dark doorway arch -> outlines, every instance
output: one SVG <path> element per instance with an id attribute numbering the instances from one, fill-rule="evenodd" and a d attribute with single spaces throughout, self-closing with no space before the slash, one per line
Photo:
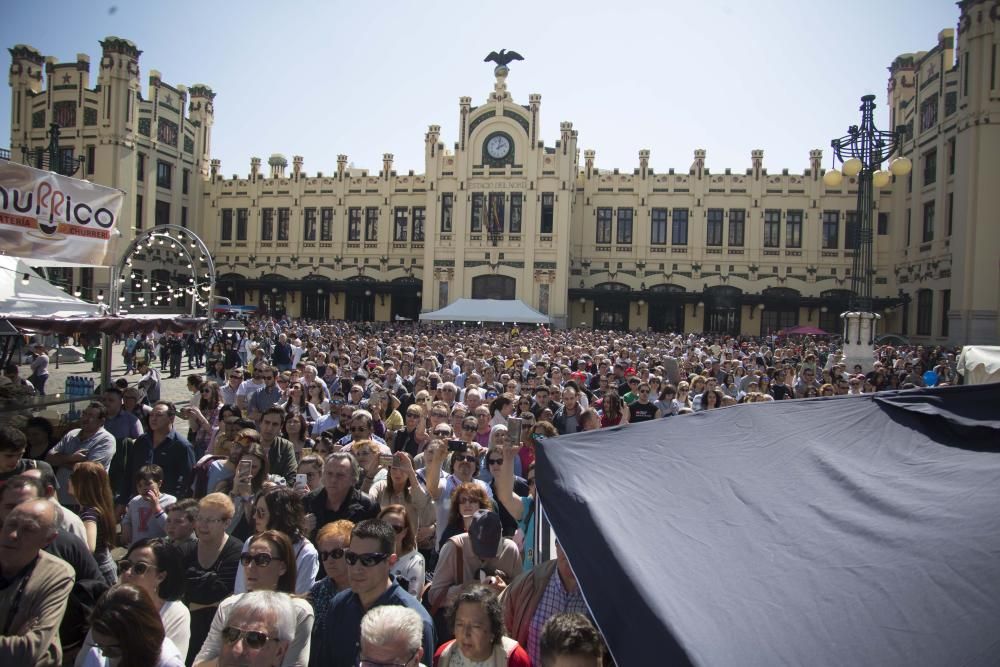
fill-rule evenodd
<path id="1" fill-rule="evenodd" d="M 487 299 L 510 300 L 515 299 L 516 289 L 516 279 L 507 276 L 499 275 L 484 275 L 473 278 L 472 283 L 472 298 L 477 299 Z"/>

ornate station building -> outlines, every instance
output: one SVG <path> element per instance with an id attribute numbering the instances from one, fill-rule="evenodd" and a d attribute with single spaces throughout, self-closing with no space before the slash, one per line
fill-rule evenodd
<path id="1" fill-rule="evenodd" d="M 518 299 L 551 316 L 558 326 L 726 332 L 756 336 L 801 323 L 837 332 L 850 295 L 857 183 L 847 177 L 837 189 L 823 185 L 823 149 L 804 150 L 802 170 L 768 170 L 763 150 L 753 150 L 744 169 L 711 169 L 705 150 L 695 149 L 688 169 L 655 169 L 651 150 L 639 150 L 634 166 L 604 169 L 570 122 L 561 122 L 558 138 L 541 136 L 542 95 L 515 96 L 508 87 L 509 68 L 499 65 L 488 96 L 459 98 L 459 136 L 446 143 L 437 124 L 427 128 L 423 173 L 398 173 L 389 153 L 378 170 L 350 168 L 348 155 L 337 155 L 335 173 L 307 173 L 303 156 L 251 158 L 248 173 L 226 177 L 210 153 L 214 93 L 206 86 L 170 86 L 153 70 L 143 91 L 138 66 L 140 51 L 128 40 L 106 38 L 96 87 L 90 88 L 88 58 L 62 65 L 26 46 L 12 47 L 12 160 L 47 145 L 47 123 L 59 123 L 64 150 L 87 157 L 85 178 L 124 189 L 135 230 L 166 223 L 191 226 L 212 250 L 219 274 L 218 294 L 267 312 L 314 318 L 391 321 L 442 307 L 460 297 Z M 892 124 L 909 128 L 902 152 L 913 161 L 913 171 L 877 192 L 874 250 L 876 310 L 884 317 L 881 331 L 904 334 L 921 343 L 996 343 L 1000 338 L 1000 76 L 997 72 L 1000 12 L 995 1 L 963 0 L 958 32 L 943 29 L 931 50 L 900 55 L 889 67 L 888 98 Z M 65 278 L 92 288 L 107 277 L 78 271 Z M 180 277 L 165 261 L 148 269 L 163 282 Z"/>

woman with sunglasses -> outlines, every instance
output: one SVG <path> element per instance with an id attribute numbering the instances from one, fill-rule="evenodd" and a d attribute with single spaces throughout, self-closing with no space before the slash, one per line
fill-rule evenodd
<path id="1" fill-rule="evenodd" d="M 209 448 L 218 431 L 219 420 L 223 403 L 218 382 L 203 382 L 199 388 L 200 400 L 197 406 L 191 405 L 184 409 L 184 415 L 188 419 L 193 435 L 191 442 L 197 459 L 201 458 Z"/>
<path id="2" fill-rule="evenodd" d="M 382 466 L 380 455 L 381 451 L 378 444 L 372 440 L 362 440 L 352 443 L 350 450 L 356 458 L 361 468 L 362 473 L 360 491 L 368 494 L 374 482 L 384 480 L 387 475 L 386 469 Z"/>
<path id="3" fill-rule="evenodd" d="M 420 453 L 429 441 L 429 436 L 426 429 L 425 413 L 422 407 L 416 403 L 406 408 L 403 428 L 395 431 L 387 439 L 387 443 L 394 452 L 404 452 L 413 457 Z"/>
<path id="4" fill-rule="evenodd" d="M 317 382 L 313 382 L 308 385 L 307 393 L 307 401 L 318 414 L 324 415 L 329 413 L 331 405 L 330 401 L 327 397 L 323 385 Z"/>
<path id="5" fill-rule="evenodd" d="M 391 505 L 403 505 L 416 524 L 414 536 L 421 548 L 433 549 L 433 537 L 435 533 L 436 517 L 433 504 L 430 497 L 417 478 L 412 460 L 405 452 L 397 452 L 393 457 L 393 461 L 386 478 L 373 483 L 368 493 L 382 508 Z"/>
<path id="6" fill-rule="evenodd" d="M 183 657 L 187 654 L 190 638 L 190 612 L 180 600 L 184 585 L 184 575 L 180 550 L 160 537 L 137 541 L 118 564 L 120 582 L 140 588 L 147 593 L 159 615 L 166 635 L 177 648 Z M 81 655 L 94 643 L 91 632 L 81 650 Z"/>
<path id="7" fill-rule="evenodd" d="M 229 495 L 237 511 L 227 529 L 229 533 L 240 540 L 244 540 L 254 532 L 253 501 L 257 494 L 263 490 L 270 479 L 268 457 L 259 443 L 259 434 L 257 442 L 253 442 L 248 438 L 240 443 L 244 445 L 242 457 L 238 464 Z M 249 474 L 244 473 L 249 465 Z"/>
<path id="8" fill-rule="evenodd" d="M 293 490 L 285 487 L 278 487 L 258 494 L 254 507 L 254 534 L 261 534 L 269 530 L 275 530 L 288 537 L 292 544 L 297 574 L 294 593 L 299 594 L 308 593 L 315 581 L 319 566 L 318 550 L 304 537 L 304 527 L 305 515 L 300 495 Z M 234 593 L 241 593 L 247 591 L 243 576 L 244 564 L 240 564 L 237 574 Z M 243 547 L 244 554 L 248 551 L 249 540 Z"/>
<path id="9" fill-rule="evenodd" d="M 478 486 L 489 496 L 491 492 L 486 484 L 481 480 L 476 479 L 479 469 L 478 445 L 474 443 L 463 444 L 462 448 L 451 453 L 449 473 L 445 473 L 442 468 L 449 454 L 447 443 L 443 440 L 433 440 L 425 452 L 425 462 L 426 488 L 428 493 L 435 502 L 436 518 L 436 542 L 441 544 L 441 536 L 449 522 L 452 499 L 456 490 L 463 484 L 472 482 Z"/>
<path id="10" fill-rule="evenodd" d="M 343 519 L 325 525 L 318 531 L 315 541 L 325 577 L 313 585 L 308 598 L 313 607 L 315 619 L 313 633 L 318 636 L 324 634 L 327 611 L 334 596 L 341 591 L 350 587 L 347 564 L 344 556 L 345 550 L 349 546 L 354 523 Z"/>
<path id="11" fill-rule="evenodd" d="M 278 403 L 278 407 L 284 410 L 287 415 L 300 414 L 310 421 L 314 422 L 318 420 L 321 415 L 314 404 L 308 400 L 302 381 L 293 381 L 288 387 L 286 400 Z"/>
<path id="12" fill-rule="evenodd" d="M 183 667 L 184 661 L 178 647 L 166 634 L 161 617 L 153 601 L 144 589 L 134 585 L 122 583 L 109 589 L 97 602 L 91 615 L 91 630 L 88 636 L 93 643 L 78 654 L 76 665 L 87 667 L 100 665 L 114 667 Z"/>
<path id="13" fill-rule="evenodd" d="M 246 592 L 274 591 L 293 595 L 296 579 L 296 566 L 291 542 L 285 534 L 274 530 L 269 530 L 251 538 L 248 542 L 247 551 L 241 554 L 240 561 L 244 569 Z M 221 654 L 223 642 L 233 643 L 240 638 L 241 633 L 233 633 L 228 623 L 232 609 L 241 597 L 242 593 L 230 596 L 220 603 L 211 624 L 211 628 L 193 664 L 197 667 L 214 664 Z M 302 598 L 293 596 L 292 601 L 296 615 L 295 632 L 280 667 L 307 667 L 309 662 L 310 640 L 315 615 L 310 604 Z M 251 649 L 255 640 L 243 633 L 242 637 Z"/>
<path id="14" fill-rule="evenodd" d="M 191 613 L 191 637 L 187 658 L 189 665 L 200 649 L 207 635 L 219 603 L 232 594 L 243 545 L 240 540 L 226 534 L 226 529 L 235 514 L 234 506 L 228 495 L 221 493 L 211 493 L 200 500 L 198 507 L 198 515 L 195 521 L 197 541 L 181 547 L 183 567 L 185 574 L 184 600 Z"/>
<path id="15" fill-rule="evenodd" d="M 396 536 L 395 541 L 395 552 L 398 557 L 396 563 L 392 565 L 390 572 L 396 579 L 398 584 L 407 590 L 417 599 L 421 598 L 425 583 L 426 567 L 424 556 L 417 550 L 415 522 L 404 505 L 393 504 L 383 507 L 377 517 L 392 526 Z"/>
<path id="16" fill-rule="evenodd" d="M 454 490 L 450 500 L 447 521 L 438 543 L 439 550 L 451 537 L 467 532 L 475 512 L 480 509 L 493 510 L 493 503 L 489 494 L 481 487 L 474 483 L 463 483 Z"/>

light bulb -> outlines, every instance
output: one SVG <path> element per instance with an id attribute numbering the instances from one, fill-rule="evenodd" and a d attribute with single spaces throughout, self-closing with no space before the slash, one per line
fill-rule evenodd
<path id="1" fill-rule="evenodd" d="M 839 170 L 834 169 L 825 173 L 823 177 L 823 181 L 826 186 L 832 188 L 839 187 L 843 180 L 843 175 Z"/>
<path id="2" fill-rule="evenodd" d="M 893 160 L 890 164 L 890 170 L 893 175 L 898 176 L 904 176 L 910 173 L 912 169 L 912 163 L 909 158 L 904 157 L 900 157 Z"/>
<path id="3" fill-rule="evenodd" d="M 873 175 L 873 185 L 878 188 L 883 188 L 889 185 L 891 181 L 891 176 L 890 172 L 883 170 L 878 170 Z"/>
<path id="4" fill-rule="evenodd" d="M 860 172 L 863 166 L 861 160 L 857 158 L 851 158 L 843 163 L 843 172 L 845 176 L 852 177 L 857 176 Z"/>

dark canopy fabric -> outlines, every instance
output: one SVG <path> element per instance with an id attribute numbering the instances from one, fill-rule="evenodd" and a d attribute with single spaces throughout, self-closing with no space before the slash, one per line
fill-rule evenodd
<path id="1" fill-rule="evenodd" d="M 538 483 L 542 504 L 575 572 L 587 602 L 619 665 L 801 666 L 998 665 L 1000 657 L 1000 384 L 993 384 L 744 405 L 557 438 L 540 446 Z"/>
<path id="2" fill-rule="evenodd" d="M 170 315 L 130 315 L 128 316 L 76 317 L 9 317 L 5 318 L 15 326 L 22 330 L 42 333 L 55 333 L 65 335 L 81 333 L 127 334 L 131 332 L 146 333 L 154 331 L 178 333 L 195 330 L 207 322 L 207 318 Z"/>

